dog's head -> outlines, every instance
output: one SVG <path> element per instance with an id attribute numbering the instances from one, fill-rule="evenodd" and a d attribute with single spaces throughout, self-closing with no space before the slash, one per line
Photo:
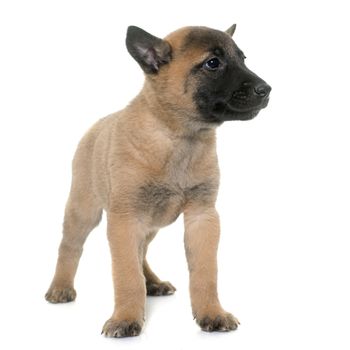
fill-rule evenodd
<path id="1" fill-rule="evenodd" d="M 271 88 L 267 83 L 246 67 L 244 54 L 231 38 L 235 30 L 235 24 L 225 32 L 203 27 L 188 27 L 182 28 L 162 39 L 155 37 L 141 29 L 133 26 L 128 28 L 126 43 L 129 52 L 139 64 L 146 74 L 146 79 L 155 99 L 159 96 L 161 105 L 202 123 L 215 125 L 230 120 L 248 120 L 254 118 L 262 108 L 267 106 Z"/>

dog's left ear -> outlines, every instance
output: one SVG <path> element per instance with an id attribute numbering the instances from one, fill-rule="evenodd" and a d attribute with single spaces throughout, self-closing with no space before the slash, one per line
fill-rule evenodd
<path id="1" fill-rule="evenodd" d="M 145 73 L 150 74 L 154 74 L 158 72 L 161 66 L 169 62 L 171 58 L 171 48 L 168 42 L 152 35 L 142 29 L 135 26 L 129 26 L 127 31 L 126 44 L 128 50 L 131 55 L 139 64 Z"/>
<path id="2" fill-rule="evenodd" d="M 234 33 L 236 28 L 236 24 L 233 24 L 231 27 L 226 30 L 226 33 L 230 35 L 231 36 L 233 36 Z"/>

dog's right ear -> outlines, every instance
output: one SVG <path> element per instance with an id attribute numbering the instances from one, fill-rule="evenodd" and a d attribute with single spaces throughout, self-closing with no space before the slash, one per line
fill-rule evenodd
<path id="1" fill-rule="evenodd" d="M 129 26 L 127 31 L 126 44 L 128 51 L 131 55 L 139 64 L 145 73 L 149 74 L 153 74 L 157 73 L 161 66 L 169 62 L 171 58 L 171 48 L 168 42 L 152 35 L 142 29 L 135 26 Z"/>

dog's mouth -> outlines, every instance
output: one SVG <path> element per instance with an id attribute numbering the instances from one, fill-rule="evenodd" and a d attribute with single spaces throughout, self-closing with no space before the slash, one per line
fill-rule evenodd
<path id="1" fill-rule="evenodd" d="M 252 106 L 236 106 L 229 102 L 221 101 L 216 102 L 213 107 L 211 115 L 212 115 L 213 119 L 219 122 L 234 120 L 239 120 L 243 121 L 250 120 L 257 116 L 261 109 L 265 108 L 268 103 L 268 99 L 266 99 L 258 105 Z"/>

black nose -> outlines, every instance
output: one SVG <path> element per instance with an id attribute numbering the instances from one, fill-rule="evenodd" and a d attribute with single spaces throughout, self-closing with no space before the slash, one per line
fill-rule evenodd
<path id="1" fill-rule="evenodd" d="M 268 96 L 270 94 L 271 88 L 268 84 L 264 83 L 261 83 L 254 86 L 254 91 L 258 96 L 263 98 Z"/>

